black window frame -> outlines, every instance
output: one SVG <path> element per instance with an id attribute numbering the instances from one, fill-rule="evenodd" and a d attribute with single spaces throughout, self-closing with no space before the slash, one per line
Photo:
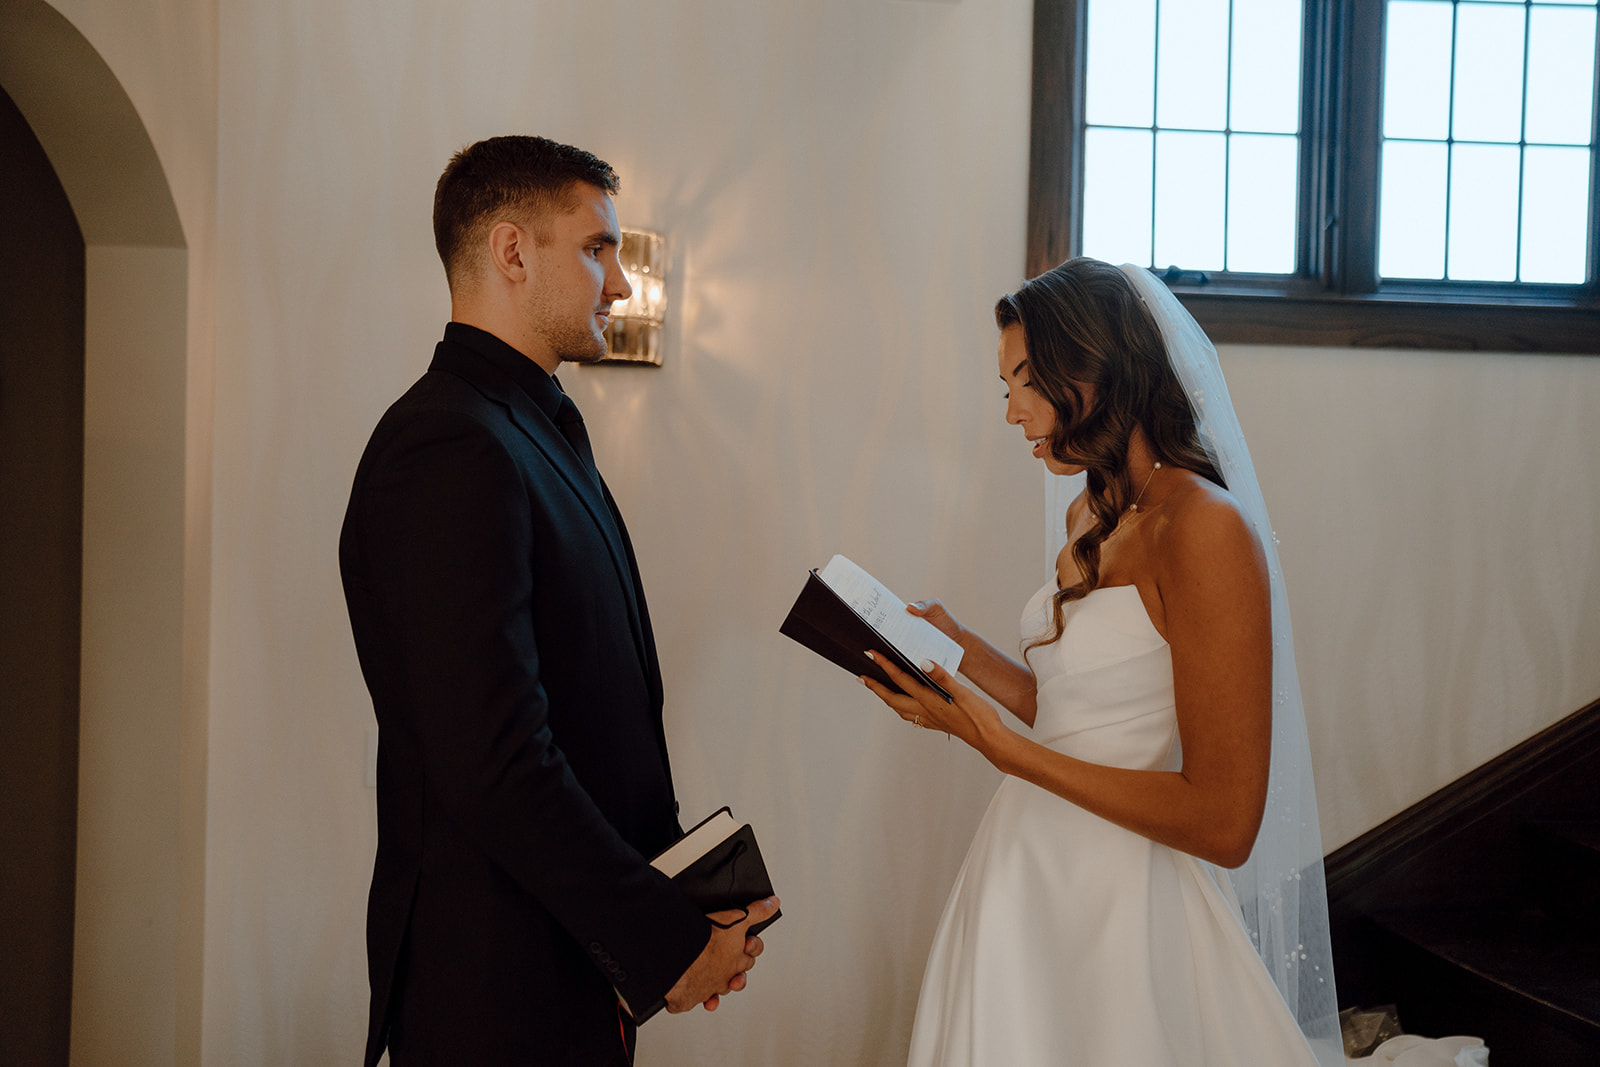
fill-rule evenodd
<path id="1" fill-rule="evenodd" d="M 1580 286 L 1380 280 L 1377 275 L 1378 156 L 1380 140 L 1384 0 L 1304 0 L 1301 154 L 1296 274 L 1286 275 L 1185 272 L 1165 280 L 1215 342 L 1600 354 L 1600 149 L 1591 166 L 1587 282 Z M 1026 275 L 1031 277 L 1078 253 L 1082 211 L 1086 0 L 1034 0 Z M 1600 126 L 1600 64 L 1597 60 L 1591 124 Z"/>

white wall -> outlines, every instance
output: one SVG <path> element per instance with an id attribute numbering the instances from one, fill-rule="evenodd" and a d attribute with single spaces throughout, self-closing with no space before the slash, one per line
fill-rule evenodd
<path id="1" fill-rule="evenodd" d="M 640 1063 L 886 1063 L 901 1054 L 931 924 L 995 777 L 973 755 L 905 728 L 847 677 L 776 634 L 807 570 L 842 550 L 909 594 L 943 593 L 974 622 L 1005 636 L 1038 579 L 1038 473 L 1002 419 L 989 309 L 1022 263 L 1030 8 L 1026 1 L 943 3 L 833 2 L 393 4 L 378 19 L 366 4 L 223 2 L 221 48 L 220 269 L 206 1047 L 210 1062 L 280 1064 L 354 1055 L 366 1012 L 362 916 L 373 843 L 372 794 L 363 787 L 364 738 L 372 716 L 353 653 L 336 571 L 336 536 L 356 459 L 377 416 L 425 367 L 449 310 L 428 224 L 432 185 L 451 151 L 486 135 L 529 130 L 590 148 L 621 171 L 620 218 L 667 234 L 677 279 L 664 369 L 595 368 L 565 372 L 637 543 L 668 685 L 668 731 L 686 819 L 725 803 L 757 825 L 786 907 L 750 992 L 716 1015 L 651 1022 Z"/>
<path id="2" fill-rule="evenodd" d="M 1290 596 L 1326 849 L 1340 845 L 1600 695 L 1600 452 L 1594 417 L 1600 410 L 1600 358 L 1224 346 L 1223 362 L 1273 516 Z"/>
<path id="3" fill-rule="evenodd" d="M 584 145 L 622 172 L 621 218 L 668 234 L 675 273 L 666 367 L 568 370 L 600 459 L 634 531 L 664 660 L 670 741 L 687 818 L 726 802 L 757 825 L 786 907 L 750 989 L 714 1015 L 662 1019 L 647 1026 L 640 1063 L 893 1063 L 903 1052 L 923 956 L 943 895 L 996 778 L 972 753 L 898 724 L 845 676 L 777 637 L 776 628 L 806 569 L 843 550 L 907 595 L 937 594 L 1003 644 L 1041 574 L 1040 473 L 1001 414 L 989 306 L 1017 282 L 1023 258 L 1030 9 L 1028 0 L 744 0 L 478 1 L 220 0 L 217 8 L 165 0 L 76 0 L 59 4 L 129 84 L 191 226 L 221 250 L 190 295 L 216 285 L 214 443 L 203 450 L 212 478 L 188 489 L 191 517 L 214 495 L 205 716 L 185 734 L 206 746 L 208 795 L 183 813 L 205 820 L 205 955 L 179 976 L 204 986 L 203 1062 L 249 1065 L 348 1063 L 358 1055 L 367 1004 L 361 927 L 375 826 L 362 766 L 370 715 L 339 595 L 335 542 L 354 462 L 377 415 L 424 368 L 448 307 L 427 224 L 432 185 L 449 152 L 484 135 L 527 130 Z M 1585 414 L 1600 409 L 1600 360 L 1227 347 L 1223 356 L 1282 540 L 1330 849 L 1600 693 L 1593 604 L 1600 589 L 1600 443 L 1580 433 Z M 210 11 L 220 23 L 214 145 L 181 88 L 205 90 Z M 191 371 L 188 390 L 209 399 L 210 377 Z"/>

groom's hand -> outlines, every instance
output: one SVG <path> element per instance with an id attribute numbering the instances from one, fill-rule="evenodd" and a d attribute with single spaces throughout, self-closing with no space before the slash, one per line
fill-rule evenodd
<path id="1" fill-rule="evenodd" d="M 665 996 L 667 1011 L 674 1013 L 689 1011 L 697 1005 L 703 1005 L 708 1011 L 717 1009 L 721 995 L 742 990 L 747 984 L 746 975 L 764 948 L 761 938 L 746 934 L 748 926 L 762 922 L 776 914 L 779 907 L 778 897 L 771 897 L 749 904 L 747 916 L 742 918 L 739 911 L 713 913 L 710 917 L 717 923 L 732 925 L 725 929 L 714 925 L 705 949 Z"/>

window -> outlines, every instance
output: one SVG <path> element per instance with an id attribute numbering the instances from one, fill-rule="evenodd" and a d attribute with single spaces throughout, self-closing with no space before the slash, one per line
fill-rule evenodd
<path id="1" fill-rule="evenodd" d="M 1102 259 L 1187 267 L 1192 270 L 1292 274 L 1295 270 L 1296 195 L 1300 142 L 1300 0 L 1133 0 L 1123 3 L 1091 0 L 1087 8 L 1088 50 L 1085 76 L 1083 253 Z"/>
<path id="2" fill-rule="evenodd" d="M 1600 212 L 1596 212 L 1596 0 L 1036 0 L 1028 274 L 1080 253 L 1156 266 L 1214 339 L 1222 341 L 1600 352 Z"/>

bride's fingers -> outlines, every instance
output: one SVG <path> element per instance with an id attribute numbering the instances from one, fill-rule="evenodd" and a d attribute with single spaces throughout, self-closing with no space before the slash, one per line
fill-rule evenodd
<path id="1" fill-rule="evenodd" d="M 932 706 L 925 705 L 917 683 L 897 669 L 891 677 L 899 687 L 898 689 L 884 684 L 878 680 L 866 675 L 858 676 L 864 685 L 904 720 L 911 721 L 919 715 L 928 715 Z M 882 667 L 887 663 L 887 658 L 866 654 Z"/>
<path id="2" fill-rule="evenodd" d="M 961 682 L 958 677 L 940 665 L 931 660 L 924 660 L 917 665 L 929 679 L 950 694 L 954 703 L 962 698 L 975 696 L 972 689 Z"/>
<path id="3" fill-rule="evenodd" d="M 948 617 L 948 613 L 940 600 L 930 599 L 915 602 L 908 604 L 906 609 L 910 614 L 925 619 L 943 632 L 946 632 L 942 621 Z"/>
<path id="4" fill-rule="evenodd" d="M 914 711 L 937 711 L 946 704 L 943 698 L 909 674 L 903 671 L 886 656 L 868 652 L 868 656 L 885 672 L 893 683 L 904 693 L 909 695 L 917 706 Z"/>
<path id="5" fill-rule="evenodd" d="M 917 698 L 918 702 L 931 711 L 937 711 L 953 702 L 957 698 L 964 695 L 970 695 L 971 691 L 945 669 L 931 660 L 923 660 L 917 665 L 924 675 L 952 696 L 948 700 L 934 690 L 924 685 L 917 679 L 901 670 L 887 658 L 868 653 L 899 687 Z"/>
<path id="6" fill-rule="evenodd" d="M 909 720 L 923 710 L 919 702 L 903 693 L 898 692 L 867 676 L 859 676 L 861 681 L 881 700 L 901 717 Z"/>

